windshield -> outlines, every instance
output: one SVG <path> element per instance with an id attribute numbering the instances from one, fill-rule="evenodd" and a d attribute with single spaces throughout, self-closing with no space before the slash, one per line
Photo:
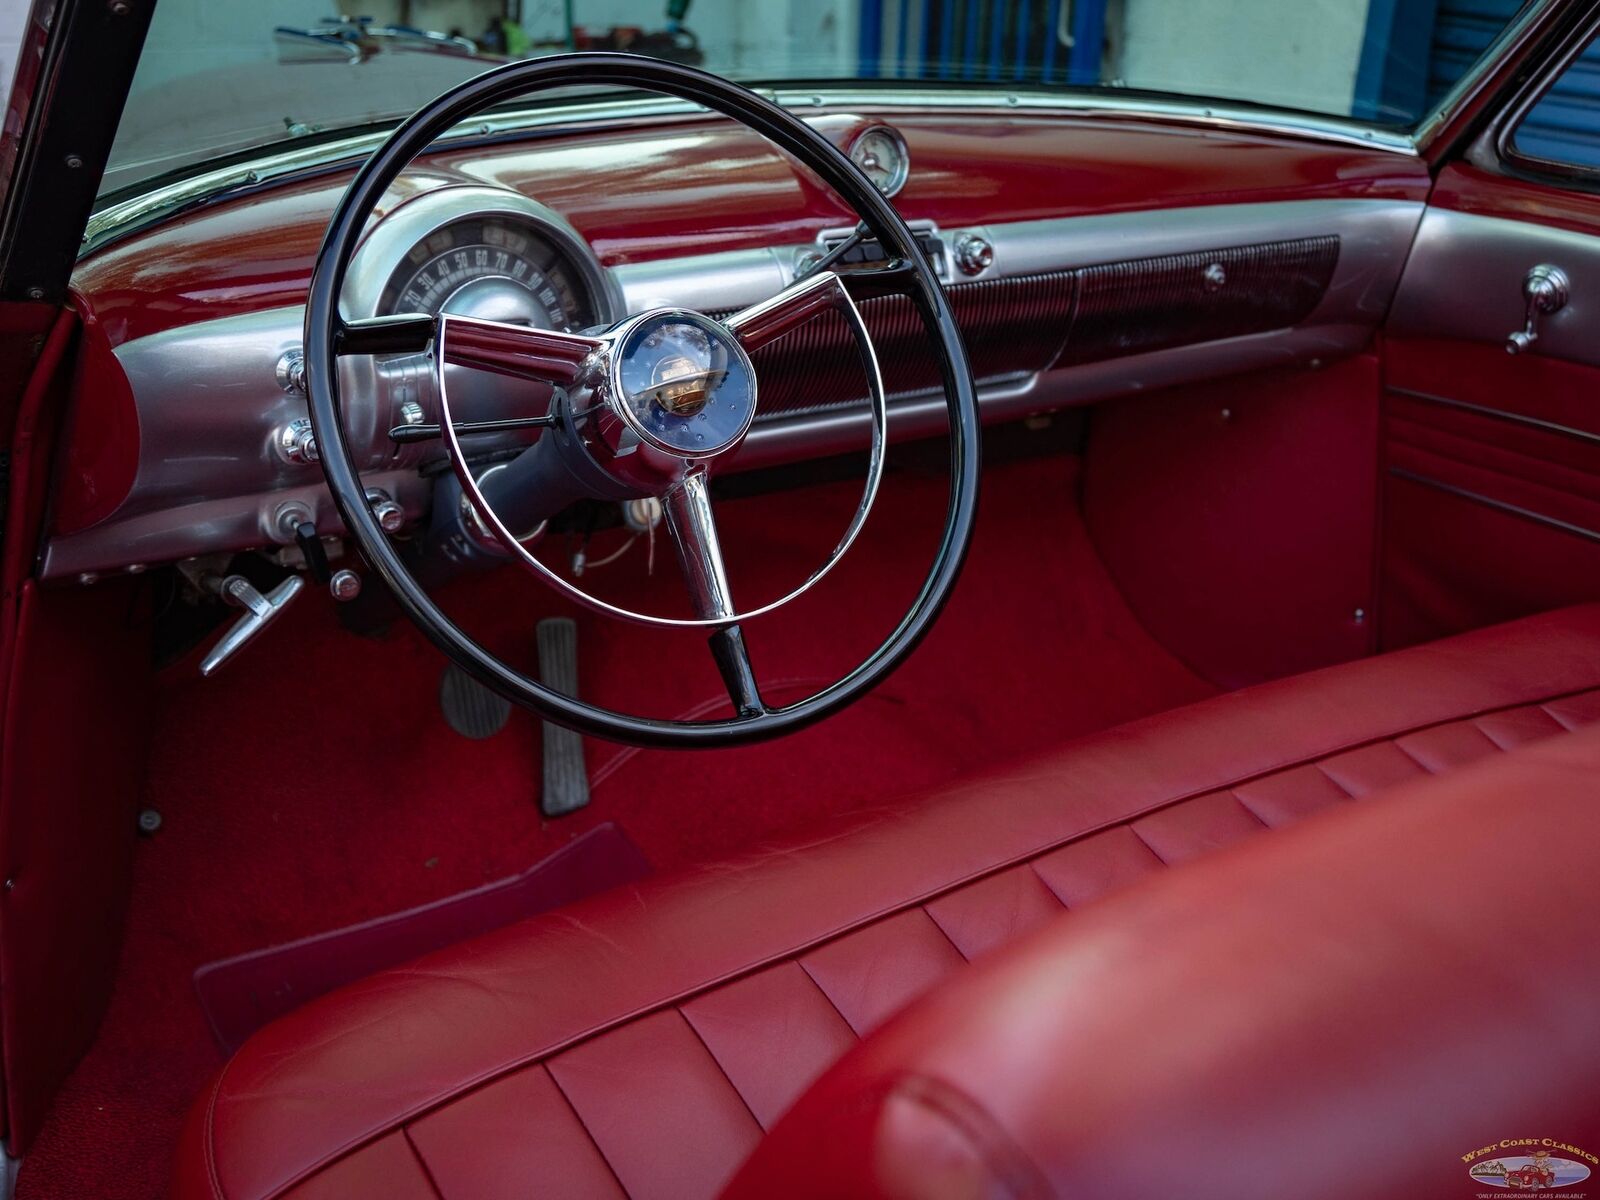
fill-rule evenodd
<path id="1" fill-rule="evenodd" d="M 1495 40 L 1521 6 L 1520 0 L 901 0 L 368 0 L 360 16 L 344 15 L 327 0 L 159 0 L 102 188 L 111 193 L 227 156 L 391 122 L 458 82 L 510 59 L 581 49 L 620 49 L 691 63 L 745 83 L 1003 89 L 1028 95 L 1118 91 L 1269 106 L 1403 129 L 1413 125 Z"/>

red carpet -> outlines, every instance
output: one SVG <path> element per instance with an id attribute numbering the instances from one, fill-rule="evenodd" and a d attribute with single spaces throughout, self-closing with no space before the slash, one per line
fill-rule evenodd
<path id="1" fill-rule="evenodd" d="M 550 824 L 537 810 L 539 728 L 525 713 L 488 741 L 468 741 L 447 729 L 436 706 L 442 658 L 407 626 L 378 642 L 347 635 L 322 597 L 307 597 L 220 678 L 201 682 L 189 662 L 165 674 L 160 690 L 146 802 L 166 818 L 161 833 L 140 846 L 119 986 L 96 1046 L 69 1082 L 18 1180 L 21 1200 L 160 1197 L 183 1112 L 220 1062 L 192 989 L 197 965 L 420 904 L 518 872 L 600 821 L 617 821 L 659 870 L 723 854 L 779 831 L 1210 693 L 1137 628 L 1089 547 L 1075 511 L 1075 459 L 1016 461 L 988 471 L 978 534 L 964 578 L 938 629 L 904 668 L 875 694 L 818 728 L 761 748 L 676 754 L 589 743 L 594 800 L 586 811 Z M 944 507 L 944 480 L 904 470 L 888 477 L 879 509 L 847 562 L 804 602 L 747 629 L 769 700 L 795 695 L 772 681 L 818 683 L 857 660 L 891 628 L 922 576 Z M 580 676 L 586 697 L 667 717 L 720 699 L 723 692 L 701 636 L 631 627 L 580 613 Z M 736 594 L 747 606 L 796 584 L 835 540 L 856 500 L 855 484 L 834 484 L 724 504 L 719 511 Z M 493 649 L 531 663 L 537 619 L 569 608 L 534 580 L 508 569 L 455 587 L 446 605 Z M 642 545 L 585 581 L 639 602 L 681 606 L 681 591 L 668 548 L 658 545 L 657 579 L 645 580 Z M 613 532 L 595 540 L 592 560 L 619 544 Z"/>

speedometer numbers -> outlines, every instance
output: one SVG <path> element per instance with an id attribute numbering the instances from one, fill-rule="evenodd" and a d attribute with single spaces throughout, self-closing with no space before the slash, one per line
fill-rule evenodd
<path id="1" fill-rule="evenodd" d="M 511 311 L 525 323 L 558 330 L 579 331 L 597 323 L 596 308 L 559 250 L 531 226 L 503 218 L 465 219 L 445 225 L 414 246 L 392 275 L 381 297 L 380 311 L 386 313 L 462 311 L 477 307 L 466 299 L 494 293 L 503 309 L 508 296 L 512 298 Z"/>

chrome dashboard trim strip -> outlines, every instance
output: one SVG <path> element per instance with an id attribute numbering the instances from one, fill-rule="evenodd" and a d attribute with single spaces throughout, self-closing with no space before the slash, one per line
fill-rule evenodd
<path id="1" fill-rule="evenodd" d="M 1416 158 L 1416 144 L 1412 136 L 1333 117 L 1257 110 L 1227 103 L 1123 97 L 1084 93 L 1055 94 L 1018 90 L 828 87 L 806 89 L 758 87 L 752 90 L 791 110 L 836 111 L 842 110 L 1019 113 L 1174 121 L 1236 132 L 1284 135 L 1368 148 Z M 389 136 L 385 129 L 307 145 L 273 148 L 250 160 L 168 183 L 97 210 L 86 224 L 82 253 L 87 255 L 132 232 L 228 192 L 246 191 L 302 174 L 356 162 L 375 151 Z M 537 130 L 582 129 L 644 118 L 694 117 L 707 111 L 699 106 L 667 97 L 637 97 L 624 100 L 593 101 L 515 110 L 472 119 L 441 139 L 441 144 L 496 138 Z"/>

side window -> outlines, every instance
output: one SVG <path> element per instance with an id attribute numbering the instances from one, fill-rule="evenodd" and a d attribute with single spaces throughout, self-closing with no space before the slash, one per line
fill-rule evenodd
<path id="1" fill-rule="evenodd" d="M 1563 175 L 1574 171 L 1600 173 L 1600 39 L 1591 42 L 1577 59 L 1571 62 L 1527 112 L 1515 128 L 1506 147 L 1511 157 L 1532 168 L 1555 168 Z"/>

